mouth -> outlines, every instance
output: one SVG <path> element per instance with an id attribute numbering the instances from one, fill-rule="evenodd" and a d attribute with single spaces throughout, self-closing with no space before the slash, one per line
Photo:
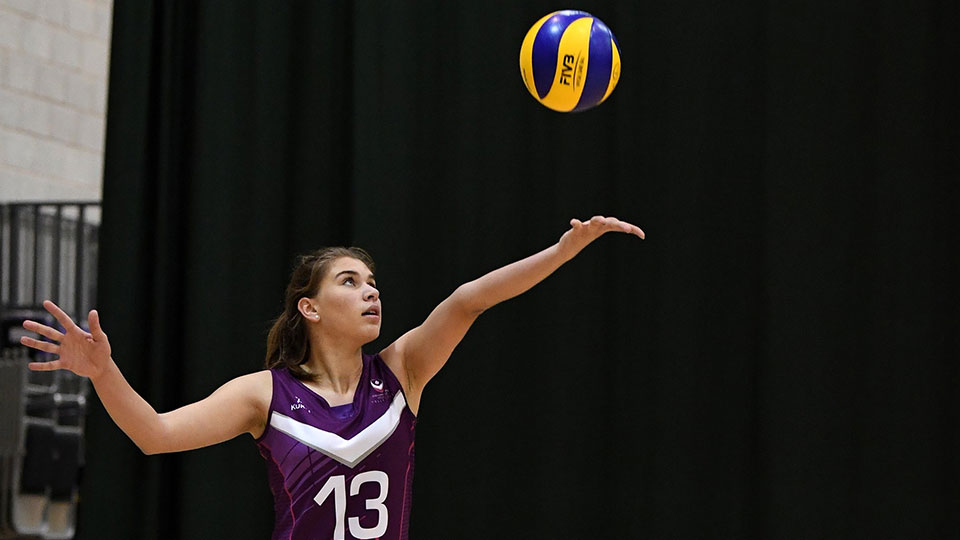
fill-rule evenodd
<path id="1" fill-rule="evenodd" d="M 362 313 L 362 316 L 366 318 L 379 318 L 380 316 L 380 312 L 379 308 L 372 308 L 367 310 Z"/>

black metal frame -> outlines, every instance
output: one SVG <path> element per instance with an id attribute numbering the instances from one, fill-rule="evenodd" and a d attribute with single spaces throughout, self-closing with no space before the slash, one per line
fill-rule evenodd
<path id="1" fill-rule="evenodd" d="M 4 438 L 17 441 L 16 452 L 3 446 L 3 492 L 0 497 L 0 538 L 40 538 L 18 536 L 13 522 L 20 495 L 20 475 L 25 472 L 37 473 L 37 459 L 53 460 L 60 468 L 40 467 L 41 479 L 46 484 L 43 528 L 48 526 L 46 513 L 53 503 L 64 505 L 73 513 L 66 534 L 72 538 L 78 494 L 76 483 L 71 487 L 70 482 L 82 465 L 84 420 L 89 382 L 68 372 L 26 373 L 26 364 L 30 356 L 45 357 L 45 353 L 25 349 L 7 335 L 7 322 L 13 324 L 19 316 L 54 323 L 42 310 L 40 294 L 57 302 L 81 325 L 85 319 L 80 316 L 95 304 L 96 264 L 87 271 L 88 239 L 98 247 L 97 232 L 100 226 L 86 222 L 90 208 L 100 208 L 100 203 L 91 201 L 47 202 L 20 202 L 0 204 L 0 320 L 4 333 L 0 338 L 0 366 L 6 375 L 14 367 L 23 379 L 18 392 L 4 392 L 0 402 L 6 409 L 23 411 L 17 428 L 4 420 L 3 430 L 13 429 L 17 433 L 4 433 Z M 50 433 L 58 443 L 52 447 L 27 441 L 28 429 L 32 426 L 36 432 Z M 29 411 L 44 399 L 57 405 L 39 418 Z M 63 456 L 63 449 L 56 446 L 65 440 L 80 453 L 76 456 Z M 21 276 L 21 264 L 32 258 L 33 276 Z M 65 248 L 75 250 L 72 269 L 64 264 Z M 21 241 L 29 243 L 29 231 L 25 237 L 21 228 L 25 224 L 33 229 L 32 247 L 21 245 Z M 67 291 L 61 290 L 61 271 L 74 272 L 65 276 Z M 60 418 L 61 405 L 69 408 L 70 418 Z M 63 235 L 72 229 L 74 237 L 64 240 Z M 50 256 L 41 260 L 41 253 Z"/>
<path id="2" fill-rule="evenodd" d="M 40 301 L 37 296 L 40 279 L 40 258 L 41 212 L 45 207 L 53 210 L 53 234 L 52 241 L 54 248 L 51 271 L 51 298 L 57 300 L 60 294 L 60 277 L 62 253 L 62 234 L 64 223 L 76 222 L 75 246 L 76 254 L 73 299 L 73 309 L 67 312 L 76 317 L 85 312 L 85 308 L 93 307 L 83 305 L 83 296 L 87 285 L 95 285 L 95 276 L 90 276 L 89 282 L 84 281 L 84 272 L 87 243 L 87 227 L 92 225 L 85 222 L 89 208 L 100 208 L 100 203 L 95 201 L 44 201 L 40 202 L 15 202 L 0 204 L 0 254 L 4 253 L 4 241 L 9 243 L 6 260 L 0 259 L 0 315 L 5 310 L 39 307 Z M 21 222 L 24 212 L 33 218 L 33 243 L 32 288 L 29 301 L 24 302 L 18 293 L 20 287 L 19 256 L 23 255 L 20 244 Z M 64 218 L 64 209 L 77 208 L 77 218 Z M 2 296 L 5 289 L 8 296 Z"/>

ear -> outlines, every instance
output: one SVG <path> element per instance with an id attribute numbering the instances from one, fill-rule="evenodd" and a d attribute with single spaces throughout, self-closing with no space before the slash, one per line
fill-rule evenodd
<path id="1" fill-rule="evenodd" d="M 314 303 L 310 298 L 302 297 L 298 302 L 298 310 L 305 318 L 309 322 L 315 322 L 319 321 L 319 313 Z"/>

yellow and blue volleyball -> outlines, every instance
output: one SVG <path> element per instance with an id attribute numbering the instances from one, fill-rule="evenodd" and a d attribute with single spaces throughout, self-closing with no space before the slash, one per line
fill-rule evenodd
<path id="1" fill-rule="evenodd" d="M 617 84 L 620 74 L 620 58 L 619 47 L 611 30 L 600 20 L 586 12 L 573 10 L 564 10 L 550 13 L 539 20 L 530 28 L 523 41 L 520 52 L 520 67 L 522 78 L 527 89 L 536 100 L 550 109 L 561 112 L 583 111 L 598 105 L 607 99 Z"/>

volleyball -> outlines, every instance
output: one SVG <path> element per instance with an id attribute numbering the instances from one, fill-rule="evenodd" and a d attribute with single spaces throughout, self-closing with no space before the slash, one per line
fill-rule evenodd
<path id="1" fill-rule="evenodd" d="M 528 31 L 522 43 L 520 54 L 520 70 L 523 81 L 530 94 L 539 102 L 550 109 L 561 112 L 574 112 L 586 110 L 598 105 L 607 99 L 617 84 L 620 74 L 620 58 L 619 47 L 612 32 L 602 21 L 586 12 L 574 10 L 554 11 L 541 18 Z"/>

